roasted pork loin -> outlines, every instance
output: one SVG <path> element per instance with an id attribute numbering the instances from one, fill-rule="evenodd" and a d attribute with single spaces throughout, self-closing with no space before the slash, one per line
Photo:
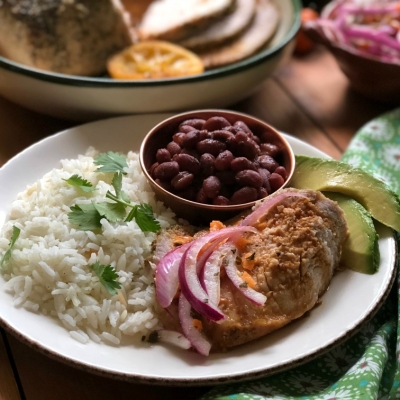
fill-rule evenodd
<path id="1" fill-rule="evenodd" d="M 236 267 L 241 273 L 244 269 L 256 283 L 254 289 L 266 295 L 268 301 L 262 306 L 257 306 L 249 300 L 233 285 L 228 277 L 221 270 L 220 308 L 227 318 L 221 323 L 216 323 L 199 316 L 195 317 L 202 320 L 204 333 L 212 344 L 212 351 L 223 351 L 261 337 L 277 329 L 302 316 L 316 305 L 323 293 L 327 290 L 335 270 L 339 264 L 341 253 L 341 247 L 348 235 L 346 222 L 342 211 L 335 202 L 328 199 L 321 193 L 308 190 L 301 190 L 305 197 L 289 197 L 268 211 L 257 224 L 260 235 L 246 234 L 240 250 L 242 254 L 250 254 L 254 261 L 251 268 L 240 264 Z M 179 241 L 186 240 L 192 233 L 192 228 L 177 226 L 171 230 L 160 234 L 156 246 L 158 256 L 173 246 L 179 245 Z M 202 230 L 194 236 L 203 235 Z"/>

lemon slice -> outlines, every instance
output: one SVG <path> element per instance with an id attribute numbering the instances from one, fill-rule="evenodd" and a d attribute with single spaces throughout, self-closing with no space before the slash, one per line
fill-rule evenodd
<path id="1" fill-rule="evenodd" d="M 121 52 L 116 54 L 109 59 L 107 65 L 108 72 L 110 76 L 116 79 L 159 79 L 199 74 L 204 71 L 203 62 L 198 56 L 182 47 L 165 41 L 142 41 L 131 46 Z"/>

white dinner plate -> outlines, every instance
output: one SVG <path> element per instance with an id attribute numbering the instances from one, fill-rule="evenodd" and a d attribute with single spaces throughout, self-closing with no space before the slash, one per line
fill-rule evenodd
<path id="1" fill-rule="evenodd" d="M 0 321 L 3 326 L 25 343 L 50 356 L 79 368 L 106 376 L 146 383 L 181 385 L 193 385 L 212 384 L 244 380 L 267 375 L 298 365 L 313 358 L 352 335 L 360 326 L 362 322 L 372 316 L 382 304 L 389 291 L 395 275 L 396 246 L 391 229 L 379 225 L 381 261 L 379 271 L 372 276 L 346 270 L 335 275 L 329 289 L 322 297 L 322 304 L 308 315 L 265 337 L 222 354 L 213 354 L 206 358 L 196 353 L 166 346 L 127 342 L 119 347 L 96 343 L 82 344 L 71 338 L 66 329 L 54 319 L 14 307 L 11 295 L 4 291 L 5 280 L 0 276 Z M 123 117 L 100 121 L 76 127 L 49 137 L 31 146 L 5 164 L 0 170 L 0 228 L 12 202 L 18 193 L 52 169 L 60 166 L 60 158 L 75 158 L 86 151 L 90 145 L 101 151 L 138 151 L 142 139 L 148 130 L 170 114 L 155 114 Z M 325 157 L 324 153 L 293 137 L 287 136 L 296 154 Z"/>

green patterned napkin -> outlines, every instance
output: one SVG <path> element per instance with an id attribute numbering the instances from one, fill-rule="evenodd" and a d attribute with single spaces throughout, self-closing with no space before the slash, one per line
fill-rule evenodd
<path id="1" fill-rule="evenodd" d="M 334 348 L 327 353 L 301 366 L 282 373 L 254 381 L 216 387 L 202 397 L 202 400 L 265 400 L 269 399 L 280 400 L 389 400 L 400 399 L 400 311 L 399 298 L 400 278 L 394 286 L 386 302 L 374 318 L 365 324 L 357 334 L 343 344 Z M 381 116 L 364 125 L 356 134 L 342 160 L 356 166 L 363 168 L 384 181 L 400 196 L 400 108 Z M 400 249 L 400 233 L 397 237 Z M 400 256 L 398 262 L 400 268 Z"/>

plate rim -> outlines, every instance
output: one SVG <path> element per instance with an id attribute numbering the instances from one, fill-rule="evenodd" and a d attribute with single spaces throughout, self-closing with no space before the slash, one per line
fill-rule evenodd
<path id="1" fill-rule="evenodd" d="M 96 375 L 131 382 L 150 384 L 174 386 L 203 386 L 241 382 L 268 376 L 296 367 L 314 359 L 347 340 L 357 332 L 363 324 L 372 318 L 380 308 L 388 296 L 395 280 L 396 274 L 396 266 L 398 262 L 399 249 L 392 230 L 393 253 L 394 266 L 390 265 L 391 271 L 385 289 L 376 300 L 374 304 L 363 317 L 360 321 L 332 340 L 328 344 L 306 354 L 298 356 L 297 359 L 283 362 L 275 366 L 237 374 L 204 378 L 198 377 L 177 378 L 151 377 L 133 373 L 129 373 L 113 370 L 76 360 L 46 347 L 38 341 L 29 338 L 12 326 L 0 314 L 0 325 L 8 332 L 25 344 L 42 354 L 52 359 L 86 372 L 90 372 Z M 130 115 L 96 121 L 69 128 L 47 137 L 31 145 L 7 161 L 0 169 L 0 175 L 6 166 L 15 162 L 20 157 L 34 148 L 50 140 L 55 140 L 62 135 L 68 135 L 71 131 L 75 131 L 87 126 L 91 127 L 97 124 L 101 124 L 105 121 L 127 120 L 141 115 Z M 291 135 L 283 133 L 290 141 L 294 141 L 318 151 L 322 155 L 329 157 L 325 153 L 311 145 Z M 151 118 L 163 118 L 172 115 L 172 113 L 162 113 L 158 114 L 152 114 Z"/>

